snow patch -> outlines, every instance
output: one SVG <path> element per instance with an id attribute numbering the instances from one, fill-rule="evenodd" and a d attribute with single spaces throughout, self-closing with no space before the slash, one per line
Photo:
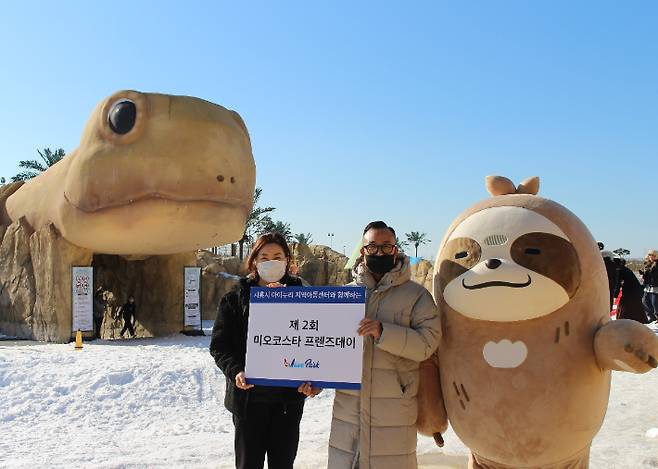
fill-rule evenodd
<path id="1" fill-rule="evenodd" d="M 232 415 L 223 407 L 225 379 L 208 353 L 210 337 L 189 337 L 179 335 L 165 338 L 84 343 L 83 351 L 75 352 L 72 344 L 44 344 L 0 346 L 0 467 L 14 469 L 87 467 L 92 468 L 230 468 L 234 467 Z M 658 386 L 658 371 L 642 375 L 613 372 L 610 403 L 604 424 L 593 444 L 590 467 L 606 469 L 658 467 L 658 400 L 654 397 Z M 316 398 L 306 400 L 296 469 L 326 467 L 328 441 L 334 392 L 327 389 Z M 448 430 L 444 437 L 446 444 L 442 450 L 436 447 L 432 438 L 418 436 L 418 467 L 466 468 L 468 450 L 452 431 Z"/>

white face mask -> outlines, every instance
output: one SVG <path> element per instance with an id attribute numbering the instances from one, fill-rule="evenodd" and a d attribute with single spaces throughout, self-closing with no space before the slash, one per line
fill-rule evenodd
<path id="1" fill-rule="evenodd" d="M 287 263 L 283 261 L 277 260 L 272 260 L 270 261 L 264 261 L 257 264 L 257 270 L 260 277 L 265 281 L 269 283 L 277 282 L 282 279 L 286 271 Z"/>

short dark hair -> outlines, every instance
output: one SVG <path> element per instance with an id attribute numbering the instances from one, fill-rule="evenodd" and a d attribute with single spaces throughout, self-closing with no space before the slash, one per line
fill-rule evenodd
<path id="1" fill-rule="evenodd" d="M 269 232 L 261 235 L 255 242 L 252 248 L 252 250 L 246 261 L 247 269 L 251 272 L 255 274 L 257 273 L 256 262 L 257 256 L 265 245 L 270 244 L 276 244 L 281 247 L 287 259 L 286 275 L 288 273 L 288 269 L 291 261 L 291 254 L 290 249 L 286 241 L 285 237 L 278 232 Z"/>
<path id="2" fill-rule="evenodd" d="M 396 234 L 394 229 L 386 224 L 385 222 L 381 221 L 373 221 L 369 223 L 368 223 L 364 229 L 363 233 L 364 237 L 366 233 L 372 229 L 376 230 L 383 229 L 388 229 L 396 238 Z"/>

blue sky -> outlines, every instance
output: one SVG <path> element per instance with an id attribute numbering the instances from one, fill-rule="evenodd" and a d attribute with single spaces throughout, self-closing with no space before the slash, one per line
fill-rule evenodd
<path id="1" fill-rule="evenodd" d="M 466 207 L 487 196 L 482 179 L 488 174 L 503 174 L 517 182 L 534 174 L 543 179 L 540 194 L 564 204 L 580 217 L 608 248 L 627 247 L 637 256 L 658 245 L 658 210 L 655 202 L 658 143 L 658 5 L 654 2 L 462 2 L 205 2 L 20 2 L 4 5 L 0 21 L 1 78 L 0 135 L 5 150 L 0 162 L 0 176 L 16 174 L 18 160 L 35 158 L 37 147 L 75 149 L 87 117 L 96 103 L 116 90 L 131 89 L 197 96 L 239 111 L 249 127 L 264 204 L 278 207 L 273 217 L 291 223 L 294 232 L 312 232 L 315 241 L 329 245 L 328 232 L 334 233 L 333 247 L 350 251 L 367 221 L 384 218 L 402 234 L 412 230 L 426 232 L 433 242 L 418 252 L 431 260 L 450 221 Z"/>

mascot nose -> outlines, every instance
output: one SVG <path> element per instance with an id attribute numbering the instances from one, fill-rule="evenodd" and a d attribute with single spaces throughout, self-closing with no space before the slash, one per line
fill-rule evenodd
<path id="1" fill-rule="evenodd" d="M 493 258 L 489 259 L 488 259 L 485 264 L 490 269 L 494 269 L 498 268 L 501 264 L 502 263 L 499 259 Z"/>

